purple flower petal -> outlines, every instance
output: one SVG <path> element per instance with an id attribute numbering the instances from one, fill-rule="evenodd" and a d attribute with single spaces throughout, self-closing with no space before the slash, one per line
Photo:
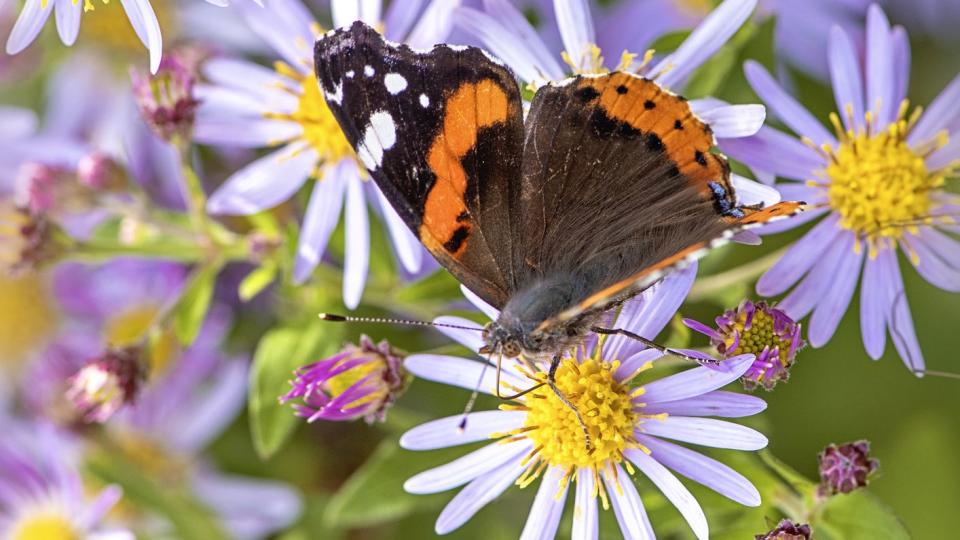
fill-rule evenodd
<path id="1" fill-rule="evenodd" d="M 771 235 L 794 229 L 819 218 L 830 211 L 829 208 L 824 207 L 822 208 L 808 209 L 800 214 L 787 219 L 777 221 L 763 226 L 755 231 L 762 236 Z M 789 196 L 784 196 L 784 200 L 791 200 Z"/>
<path id="2" fill-rule="evenodd" d="M 160 26 L 152 6 L 148 0 L 120 0 L 123 7 L 138 37 L 147 48 L 150 54 L 150 71 L 155 74 L 159 68 L 162 52 L 162 42 Z"/>
<path id="3" fill-rule="evenodd" d="M 797 287 L 777 306 L 796 320 L 803 318 L 824 299 L 827 292 L 832 285 L 835 275 L 847 258 L 855 256 L 853 249 L 855 240 L 853 234 L 845 230 L 836 241 L 831 242 L 830 248 L 823 257 L 819 259 Z"/>
<path id="4" fill-rule="evenodd" d="M 860 312 L 860 321 L 862 338 L 866 351 L 870 357 L 876 360 L 881 358 L 885 349 L 886 337 L 886 323 L 891 303 L 886 282 L 886 272 L 883 265 L 889 264 L 891 250 L 882 250 L 875 259 L 868 257 L 864 266 Z"/>
<path id="5" fill-rule="evenodd" d="M 428 48 L 445 40 L 452 30 L 454 22 L 454 11 L 459 7 L 459 1 L 433 0 L 420 16 L 419 20 L 405 40 L 412 48 Z"/>
<path id="6" fill-rule="evenodd" d="M 750 16 L 756 6 L 757 0 L 725 0 L 705 18 L 676 51 L 667 56 L 652 69 L 651 73 L 660 74 L 657 78 L 658 83 L 668 88 L 678 86 L 705 61 L 716 53 L 744 23 Z"/>
<path id="7" fill-rule="evenodd" d="M 805 180 L 815 177 L 814 172 L 824 167 L 823 159 L 813 150 L 794 138 L 778 130 L 764 126 L 757 134 L 749 137 L 719 140 L 718 144 L 721 150 L 731 157 L 744 163 L 752 168 L 757 168 L 781 177 L 799 180 Z"/>
<path id="8" fill-rule="evenodd" d="M 421 268 L 424 250 L 419 241 L 410 230 L 396 211 L 377 187 L 373 186 L 371 190 L 376 193 L 375 197 L 379 205 L 383 219 L 385 223 L 397 256 L 406 272 L 417 273 Z"/>
<path id="9" fill-rule="evenodd" d="M 754 359 L 750 354 L 738 360 L 725 361 L 729 366 L 729 370 L 721 371 L 701 366 L 659 379 L 645 385 L 643 394 L 638 396 L 636 400 L 649 404 L 681 400 L 694 397 L 717 389 L 738 379 L 752 364 Z"/>
<path id="10" fill-rule="evenodd" d="M 637 334 L 649 339 L 654 339 L 671 319 L 685 298 L 696 276 L 698 266 L 694 264 L 684 270 L 669 276 L 624 305 L 615 323 L 617 328 L 626 328 Z M 605 351 L 612 358 L 625 358 L 645 348 L 643 344 L 623 336 L 616 335 L 609 338 L 604 345 Z"/>
<path id="11" fill-rule="evenodd" d="M 802 238 L 793 245 L 759 280 L 756 287 L 758 294 L 766 297 L 777 296 L 790 288 L 820 260 L 823 253 L 830 247 L 843 231 L 838 225 L 840 217 L 832 215 L 813 228 Z"/>
<path id="12" fill-rule="evenodd" d="M 743 205 L 755 205 L 770 206 L 776 204 L 781 201 L 781 192 L 774 188 L 746 178 L 732 172 L 731 177 L 731 182 L 736 192 L 737 203 Z"/>
<path id="13" fill-rule="evenodd" d="M 369 238 L 369 226 L 367 208 L 363 190 L 363 182 L 358 176 L 347 182 L 345 202 L 345 219 L 346 223 L 345 238 L 345 256 L 342 287 L 344 304 L 349 309 L 354 309 L 359 305 L 368 273 L 370 249 Z"/>
<path id="14" fill-rule="evenodd" d="M 581 69 L 589 67 L 588 63 L 590 59 L 590 46 L 595 44 L 596 40 L 592 18 L 589 6 L 585 0 L 554 0 L 553 4 L 557 24 L 566 51 L 575 64 Z"/>
<path id="15" fill-rule="evenodd" d="M 622 362 L 615 374 L 615 379 L 622 380 L 634 374 L 639 369 L 646 364 L 664 356 L 664 354 L 655 349 L 647 349 L 636 352 Z M 608 357 L 609 353 L 605 350 L 604 355 Z"/>
<path id="16" fill-rule="evenodd" d="M 75 2 L 72 0 L 47 0 L 56 3 L 56 27 L 61 40 L 65 45 L 69 46 L 73 45 L 76 40 L 79 31 L 83 6 L 80 2 Z"/>
<path id="17" fill-rule="evenodd" d="M 224 215 L 248 215 L 271 208 L 286 200 L 300 187 L 310 174 L 316 162 L 317 156 L 312 150 L 304 150 L 295 145 L 288 145 L 265 156 L 247 165 L 229 177 L 208 199 L 207 209 L 210 213 Z"/>
<path id="18" fill-rule="evenodd" d="M 299 138 L 303 133 L 302 127 L 298 123 L 262 118 L 251 119 L 234 116 L 233 118 L 205 118 L 201 115 L 197 120 L 194 131 L 194 139 L 198 142 L 215 145 L 252 148 L 259 148 L 279 143 L 285 143 Z M 215 91 L 205 94 L 208 98 L 215 98 L 222 97 L 225 92 Z"/>
<path id="19" fill-rule="evenodd" d="M 762 65 L 755 61 L 751 60 L 745 63 L 744 71 L 749 82 L 753 89 L 777 117 L 781 120 L 797 134 L 808 137 L 817 144 L 837 144 L 835 137 L 809 112 L 796 100 L 785 91 L 773 78 Z"/>
<path id="20" fill-rule="evenodd" d="M 442 535 L 453 531 L 460 527 L 484 506 L 495 499 L 514 483 L 526 467 L 522 462 L 524 456 L 518 456 L 495 470 L 474 480 L 456 495 L 441 512 L 435 526 L 435 532 Z"/>
<path id="21" fill-rule="evenodd" d="M 954 134 L 949 140 L 947 144 L 935 151 L 925 158 L 925 165 L 929 171 L 939 171 L 948 167 L 960 160 L 960 134 Z"/>
<path id="22" fill-rule="evenodd" d="M 417 354 L 407 358 L 404 364 L 408 371 L 421 378 L 453 386 L 457 386 L 471 391 L 476 388 L 485 393 L 492 395 L 496 395 L 496 368 L 481 361 L 474 361 L 459 357 L 427 354 Z M 511 369 L 501 369 L 501 385 L 508 384 L 520 390 L 525 389 L 535 383 L 521 377 Z M 510 392 L 505 385 L 502 392 Z"/>
<path id="23" fill-rule="evenodd" d="M 555 56 L 546 45 L 540 36 L 523 14 L 507 0 L 484 0 L 484 10 L 493 18 L 501 23 L 513 35 L 518 47 L 526 49 L 535 59 L 534 65 L 538 66 L 553 78 L 561 79 L 566 71 L 557 61 Z"/>
<path id="24" fill-rule="evenodd" d="M 664 441 L 645 435 L 638 435 L 638 441 L 651 451 L 650 457 L 682 475 L 707 487 L 743 505 L 754 507 L 760 505 L 761 499 L 759 492 L 746 478 L 731 468 L 713 459 L 679 445 Z"/>
<path id="25" fill-rule="evenodd" d="M 947 264 L 953 268 L 960 268 L 960 241 L 937 230 L 929 227 L 924 227 L 919 234 L 919 241 L 921 241 L 932 251 L 942 258 Z M 945 210 L 960 213 L 960 208 L 945 209 Z"/>
<path id="26" fill-rule="evenodd" d="M 905 365 L 915 374 L 921 376 L 925 366 L 924 358 L 917 339 L 909 306 L 898 264 L 890 264 L 887 268 L 891 273 L 889 277 L 888 286 L 892 288 L 890 292 L 893 299 L 892 310 L 888 325 L 893 343 Z"/>
<path id="27" fill-rule="evenodd" d="M 597 540 L 599 533 L 599 516 L 596 497 L 594 496 L 595 484 L 595 479 L 591 470 L 586 468 L 579 468 L 576 473 L 574 510 L 573 515 L 572 540 Z"/>
<path id="28" fill-rule="evenodd" d="M 0 131 L 7 141 L 28 136 L 32 134 L 36 131 L 38 124 L 38 120 L 36 115 L 33 111 L 24 108 L 9 106 L 0 106 Z"/>
<path id="29" fill-rule="evenodd" d="M 866 75 L 866 107 L 876 113 L 875 129 L 888 125 L 893 118 L 899 103 L 894 103 L 895 80 L 894 67 L 894 51 L 889 22 L 882 10 L 877 4 L 873 4 L 868 8 L 867 17 Z"/>
<path id="30" fill-rule="evenodd" d="M 893 43 L 893 73 L 894 77 L 893 90 L 893 104 L 894 108 L 892 112 L 895 116 L 900 105 L 907 97 L 909 87 L 911 56 L 911 52 L 908 35 L 904 28 L 900 26 L 895 26 L 892 31 L 891 36 Z"/>
<path id="31" fill-rule="evenodd" d="M 649 435 L 662 437 L 704 446 L 741 450 L 758 450 L 767 446 L 768 440 L 764 435 L 750 428 L 729 422 L 708 418 L 669 416 L 664 419 L 653 419 L 644 421 L 641 425 L 640 435 L 645 433 Z"/>
<path id="32" fill-rule="evenodd" d="M 383 22 L 384 31 L 387 38 L 396 41 L 403 41 L 405 37 L 414 23 L 419 17 L 424 0 L 408 0 L 404 2 L 391 2 L 388 7 Z M 438 1 L 443 2 L 443 0 L 433 0 L 434 2 Z"/>
<path id="33" fill-rule="evenodd" d="M 766 409 L 767 405 L 763 399 L 754 396 L 732 392 L 718 390 L 677 401 L 651 403 L 644 406 L 642 410 L 644 414 L 655 414 L 666 413 L 670 415 L 687 416 L 713 416 L 731 418 L 736 418 L 754 415 Z"/>
<path id="34" fill-rule="evenodd" d="M 517 37 L 498 21 L 486 13 L 470 8 L 461 7 L 455 10 L 453 17 L 457 26 L 478 39 L 496 56 L 503 60 L 521 79 L 528 82 L 545 78 L 550 80 L 563 78 L 563 71 L 553 74 L 549 73 L 552 67 L 540 65 L 536 56 L 527 48 L 517 46 Z"/>
<path id="35" fill-rule="evenodd" d="M 43 27 L 53 9 L 55 2 L 49 1 L 45 4 L 37 0 L 25 2 L 18 18 L 11 31 L 6 44 L 6 53 L 12 55 L 19 53 L 33 42 Z"/>
<path id="36" fill-rule="evenodd" d="M 282 482 L 231 475 L 211 471 L 197 473 L 191 486 L 201 502 L 207 505 L 223 523 L 232 538 L 248 539 L 269 537 L 273 534 L 291 525 L 299 516 L 302 510 L 302 503 L 296 490 Z M 121 540 L 118 538 L 97 534 L 89 540 Z"/>
<path id="37" fill-rule="evenodd" d="M 471 320 L 459 317 L 451 316 L 441 316 L 433 319 L 433 323 L 463 326 L 470 328 L 477 328 L 477 330 L 470 330 L 458 328 L 452 328 L 441 326 L 436 327 L 437 330 L 474 352 L 478 351 L 485 343 L 482 337 L 481 326 Z"/>
<path id="38" fill-rule="evenodd" d="M 655 540 L 655 535 L 633 480 L 623 469 L 620 464 L 614 465 L 616 475 L 612 474 L 609 468 L 605 468 L 602 473 L 603 480 L 622 533 L 625 538 L 640 540 L 644 539 Z"/>
<path id="39" fill-rule="evenodd" d="M 462 284 L 460 288 L 462 293 L 476 308 L 480 310 L 492 320 L 496 320 L 499 316 L 500 312 L 495 308 L 487 303 L 472 291 Z"/>
<path id="40" fill-rule="evenodd" d="M 904 241 L 917 253 L 918 261 L 914 265 L 920 275 L 930 283 L 939 288 L 952 292 L 960 292 L 960 268 L 951 267 L 937 252 L 933 250 L 919 237 L 905 236 Z"/>
<path id="41" fill-rule="evenodd" d="M 249 61 L 227 58 L 212 58 L 204 63 L 202 67 L 202 73 L 211 84 L 243 91 L 265 97 L 275 95 L 278 89 L 284 89 L 290 91 L 300 91 L 300 87 L 286 77 L 280 75 L 275 71 Z M 295 106 L 297 100 L 293 97 Z"/>
<path id="42" fill-rule="evenodd" d="M 560 483 L 565 473 L 563 469 L 552 465 L 544 473 L 533 504 L 529 512 L 528 517 L 521 535 L 520 540 L 551 540 L 555 538 L 566 499 L 567 490 L 570 482 L 565 482 L 561 488 Z"/>
<path id="43" fill-rule="evenodd" d="M 459 429 L 464 415 L 452 416 L 424 423 L 405 432 L 401 437 L 399 443 L 402 448 L 409 450 L 429 450 L 462 445 L 489 439 L 493 434 L 504 433 L 522 427 L 526 417 L 526 413 L 522 411 L 494 411 L 473 412 L 468 415 L 464 431 Z"/>
<path id="44" fill-rule="evenodd" d="M 847 129 L 859 129 L 864 127 L 864 103 L 863 78 L 861 74 L 860 66 L 854 46 L 845 31 L 839 26 L 834 26 L 831 31 L 829 45 L 829 65 L 834 93 L 839 115 Z M 852 125 L 846 113 L 848 104 L 852 107 L 853 121 Z"/>
<path id="45" fill-rule="evenodd" d="M 693 530 L 698 539 L 703 540 L 709 536 L 709 529 L 706 518 L 701 507 L 693 496 L 667 468 L 639 449 L 628 449 L 623 452 L 629 460 L 645 475 L 650 479 L 663 494 L 678 510 Z"/>
<path id="46" fill-rule="evenodd" d="M 864 257 L 864 253 L 855 254 L 853 250 L 841 255 L 839 264 L 830 277 L 831 282 L 826 294 L 817 305 L 811 318 L 808 333 L 808 339 L 813 347 L 819 347 L 826 344 L 833 335 L 839 323 L 846 311 L 854 293 L 860 274 L 861 265 Z"/>
<path id="47" fill-rule="evenodd" d="M 907 142 L 911 147 L 915 147 L 934 138 L 939 131 L 949 127 L 960 117 L 960 73 L 951 81 L 929 105 L 916 125 L 911 131 L 907 138 Z"/>
<path id="48" fill-rule="evenodd" d="M 501 466 L 508 461 L 528 452 L 532 447 L 530 442 L 522 443 L 500 444 L 495 443 L 489 444 L 446 464 L 422 472 L 408 479 L 404 484 L 404 490 L 413 494 L 428 494 L 446 491 L 465 484 Z"/>
<path id="49" fill-rule="evenodd" d="M 325 167 L 323 173 L 314 188 L 307 207 L 300 236 L 293 274 L 294 282 L 301 283 L 307 280 L 322 258 L 328 241 L 339 220 L 347 183 L 355 180 L 358 173 L 355 165 L 348 160 L 343 160 L 336 165 Z"/>

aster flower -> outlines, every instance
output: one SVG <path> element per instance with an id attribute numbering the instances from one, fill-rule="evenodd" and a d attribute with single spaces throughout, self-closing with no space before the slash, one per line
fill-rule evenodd
<path id="1" fill-rule="evenodd" d="M 631 476 L 638 471 L 648 477 L 678 509 L 699 539 L 708 537 L 707 521 L 699 504 L 669 469 L 706 486 L 743 505 L 760 505 L 760 495 L 748 480 L 724 464 L 664 439 L 722 448 L 756 450 L 764 447 L 768 439 L 752 429 L 704 416 L 741 417 L 756 414 L 767 406 L 757 397 L 717 390 L 740 377 L 753 363 L 753 355 L 738 356 L 725 361 L 722 368 L 695 367 L 676 374 L 637 384 L 661 353 L 617 335 L 600 342 L 591 339 L 576 356 L 565 358 L 556 375 L 557 386 L 580 409 L 590 435 L 591 449 L 586 448 L 584 433 L 572 410 L 545 387 L 493 411 L 470 413 L 463 430 L 458 429 L 463 416 L 448 417 L 418 426 L 401 436 L 401 447 L 414 450 L 426 450 L 495 439 L 493 443 L 442 466 L 418 474 L 405 482 L 405 490 L 419 494 L 440 492 L 466 485 L 441 512 L 435 528 L 440 535 L 455 530 L 514 483 L 523 487 L 542 480 L 523 533 L 551 539 L 557 532 L 568 490 L 575 491 L 573 538 L 596 538 L 599 533 L 598 498 L 605 509 L 612 505 L 624 537 L 653 537 L 653 531 Z M 655 336 L 669 321 L 687 294 L 696 273 L 693 267 L 664 280 L 625 305 L 614 324 L 645 336 Z M 481 362 L 450 356 L 419 354 L 408 357 L 404 366 L 418 377 L 471 389 L 481 380 L 480 390 L 494 394 L 495 373 Z M 505 392 L 527 388 L 545 378 L 545 373 L 529 373 L 520 361 L 505 359 L 501 379 Z M 467 347 L 477 351 L 483 342 L 478 331 L 439 328 Z M 468 326 L 475 323 L 454 317 L 441 317 L 436 321 Z M 464 291 L 489 317 L 496 317 L 496 311 Z"/>
<path id="2" fill-rule="evenodd" d="M 61 40 L 66 46 L 72 46 L 76 40 L 80 31 L 81 17 L 84 13 L 96 10 L 97 0 L 27 0 L 11 32 L 6 45 L 7 54 L 17 54 L 26 48 L 36 39 L 52 12 L 56 11 L 56 27 Z M 129 0 L 121 2 L 138 39 L 149 49 L 150 60 L 150 71 L 155 73 L 160 66 L 163 45 L 159 21 L 150 0 Z M 227 5 L 225 0 L 206 0 L 218 5 Z M 108 4 L 110 0 L 102 0 L 103 4 Z"/>
<path id="3" fill-rule="evenodd" d="M 105 527 L 105 519 L 108 511 L 120 500 L 122 492 L 117 486 L 107 486 L 92 497 L 85 491 L 80 474 L 76 466 L 76 444 L 46 423 L 30 424 L 12 419 L 0 419 L 5 434 L 0 443 L 0 485 L 3 489 L 0 498 L 0 536 L 14 540 L 64 538 L 108 538 L 116 540 L 133 540 L 134 536 L 128 531 Z"/>
<path id="4" fill-rule="evenodd" d="M 768 126 L 751 138 L 721 140 L 720 149 L 756 170 L 779 176 L 785 181 L 777 185 L 784 197 L 808 202 L 812 206 L 800 217 L 763 228 L 760 233 L 779 232 L 819 218 L 824 218 L 796 244 L 758 281 L 757 290 L 763 296 L 776 296 L 797 285 L 778 306 L 795 320 L 812 313 L 807 332 L 810 343 L 817 348 L 829 341 L 847 308 L 862 273 L 864 292 L 861 296 L 861 331 L 867 354 L 877 360 L 883 355 L 888 330 L 901 357 L 911 370 L 922 375 L 924 366 L 898 264 L 898 252 L 902 251 L 921 276 L 936 287 L 953 292 L 960 291 L 960 249 L 954 217 L 960 208 L 960 199 L 944 189 L 948 177 L 956 174 L 960 148 L 955 137 L 960 126 L 960 77 L 956 78 L 923 114 L 919 108 L 909 115 L 905 97 L 909 75 L 910 51 L 905 31 L 899 27 L 891 28 L 881 8 L 872 5 L 868 13 L 866 64 L 862 73 L 851 37 L 837 26 L 831 34 L 829 62 L 839 114 L 830 115 L 837 134 L 832 134 L 781 88 L 759 64 L 750 62 L 744 67 L 750 84 L 781 120 L 798 134 L 799 140 Z"/>
<path id="5" fill-rule="evenodd" d="M 879 461 L 869 456 L 870 445 L 869 441 L 862 440 L 841 445 L 829 444 L 818 456 L 819 470 L 821 481 L 818 487 L 818 492 L 821 496 L 841 493 L 846 494 L 867 485 L 868 479 L 879 467 Z"/>
<path id="6" fill-rule="evenodd" d="M 695 320 L 684 319 L 684 324 L 692 329 L 709 337 L 720 356 L 726 358 L 742 354 L 754 354 L 756 358 L 753 365 L 747 370 L 742 379 L 745 388 L 752 391 L 758 384 L 771 391 L 777 383 L 787 379 L 798 350 L 805 344 L 801 337 L 801 325 L 795 322 L 781 310 L 761 301 L 756 303 L 746 300 L 738 307 L 727 311 L 716 319 L 716 330 Z"/>
<path id="7" fill-rule="evenodd" d="M 279 147 L 233 174 L 209 199 L 208 210 L 213 214 L 246 215 L 266 210 L 290 198 L 310 177 L 317 180 L 305 213 L 294 270 L 295 282 L 307 280 L 321 259 L 343 208 L 345 214 L 346 254 L 344 263 L 343 300 L 350 309 L 358 305 L 366 280 L 369 257 L 369 228 L 366 202 L 375 199 L 403 267 L 412 273 L 420 268 L 423 249 L 376 187 L 365 181 L 366 175 L 328 108 L 315 80 L 312 47 L 321 29 L 299 0 L 268 0 L 263 10 L 245 10 L 248 24 L 255 33 L 272 45 L 282 59 L 275 63 L 275 71 L 241 60 L 213 59 L 202 68 L 210 84 L 198 86 L 198 95 L 203 102 L 199 109 L 195 134 L 196 141 L 220 146 L 256 148 Z M 449 12 L 458 2 L 434 0 L 422 11 L 403 1 L 393 2 L 381 21 L 381 3 L 336 0 L 331 4 L 334 26 L 347 26 L 357 19 L 382 28 L 386 37 L 418 47 L 430 46 L 447 36 Z"/>
<path id="8" fill-rule="evenodd" d="M 376 345 L 365 335 L 360 338 L 359 345 L 347 344 L 342 351 L 329 358 L 301 367 L 295 372 L 296 378 L 290 382 L 292 387 L 289 393 L 280 398 L 281 402 L 303 400 L 302 404 L 294 404 L 295 413 L 311 422 L 319 419 L 337 421 L 363 418 L 369 423 L 384 420 L 387 411 L 409 382 L 402 364 L 403 359 L 385 340 Z"/>
<path id="9" fill-rule="evenodd" d="M 786 519 L 780 521 L 776 527 L 770 531 L 764 534 L 759 534 L 755 536 L 755 540 L 810 540 L 812 534 L 812 530 L 810 526 L 806 524 L 798 524 Z"/>

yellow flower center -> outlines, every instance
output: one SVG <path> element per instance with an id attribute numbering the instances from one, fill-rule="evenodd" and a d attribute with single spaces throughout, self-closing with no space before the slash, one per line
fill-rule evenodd
<path id="1" fill-rule="evenodd" d="M 135 307 L 110 318 L 105 324 L 104 333 L 106 339 L 109 344 L 116 347 L 127 347 L 137 344 L 143 337 L 154 321 L 159 311 L 157 306 L 147 304 Z"/>
<path id="2" fill-rule="evenodd" d="M 869 128 L 858 132 L 842 130 L 837 114 L 831 115 L 840 143 L 837 149 L 825 145 L 820 149 L 829 160 L 829 165 L 817 174 L 830 180 L 825 184 L 815 181 L 809 183 L 827 189 L 828 205 L 839 215 L 841 226 L 856 233 L 858 252 L 861 240 L 867 242 L 873 255 L 878 247 L 887 245 L 902 237 L 904 231 L 915 231 L 917 225 L 931 223 L 932 194 L 943 185 L 951 170 L 928 171 L 923 158 L 946 143 L 945 134 L 924 150 L 919 151 L 912 148 L 906 142 L 907 135 L 918 115 L 914 114 L 909 120 L 904 117 L 908 105 L 904 103 L 896 120 L 883 131 L 874 134 Z M 873 122 L 872 115 L 868 112 L 865 119 L 868 126 Z"/>
<path id="3" fill-rule="evenodd" d="M 113 54 L 120 53 L 139 56 L 143 54 L 144 45 L 137 36 L 120 1 L 100 0 L 83 0 L 85 14 L 81 26 L 81 40 L 85 43 L 93 43 L 110 50 Z M 162 32 L 166 35 L 175 31 L 175 10 L 171 8 L 170 1 L 151 2 Z"/>
<path id="4" fill-rule="evenodd" d="M 52 513 L 29 516 L 13 527 L 12 540 L 81 540 L 82 536 L 64 517 Z"/>
<path id="5" fill-rule="evenodd" d="M 749 328 L 745 328 L 748 313 L 744 310 L 740 310 L 736 321 L 731 325 L 739 334 L 739 343 L 735 354 L 750 354 L 759 355 L 766 347 L 771 351 L 779 347 L 779 360 L 784 365 L 788 364 L 792 341 L 792 335 L 782 338 L 774 332 L 774 319 L 763 310 L 757 309 L 754 314 Z M 732 335 L 724 340 L 728 348 L 734 344 L 734 336 Z"/>
<path id="6" fill-rule="evenodd" d="M 351 386 L 363 378 L 376 372 L 381 372 L 386 369 L 384 362 L 370 358 L 369 360 L 358 365 L 325 381 L 324 386 L 325 390 L 333 397 L 339 396 Z M 350 403 L 349 407 L 353 407 L 366 404 L 381 399 L 388 390 L 386 385 L 381 385 L 380 389 Z M 355 359 L 357 357 L 352 355 L 343 360 L 342 362 L 347 362 Z"/>
<path id="7" fill-rule="evenodd" d="M 0 272 L 0 364 L 15 364 L 43 345 L 56 326 L 57 313 L 52 304 L 45 280 L 40 276 L 32 274 L 15 277 L 9 277 Z"/>
<path id="8" fill-rule="evenodd" d="M 332 162 L 348 156 L 353 155 L 353 151 L 336 120 L 329 109 L 311 69 L 307 74 L 303 74 L 284 62 L 275 62 L 275 68 L 278 73 L 299 83 L 301 89 L 296 95 L 298 99 L 298 107 L 294 113 L 268 113 L 266 117 L 295 122 L 301 126 L 303 131 L 301 137 L 320 155 L 320 162 Z M 276 141 L 277 145 L 284 141 Z"/>
<path id="9" fill-rule="evenodd" d="M 608 363 L 590 359 L 581 364 L 569 358 L 556 371 L 556 384 L 558 389 L 579 411 L 590 437 L 590 448 L 586 443 L 584 432 L 575 412 L 567 405 L 547 385 L 531 394 L 525 405 L 529 408 L 525 425 L 528 430 L 527 437 L 533 441 L 541 459 L 552 465 L 566 468 L 601 467 L 610 460 L 617 462 L 622 461 L 622 452 L 629 445 L 636 444 L 633 437 L 637 416 L 633 411 L 630 388 L 613 378 L 619 362 Z"/>

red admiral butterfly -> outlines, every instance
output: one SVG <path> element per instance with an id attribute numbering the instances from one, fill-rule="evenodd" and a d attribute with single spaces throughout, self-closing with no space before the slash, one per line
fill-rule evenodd
<path id="1" fill-rule="evenodd" d="M 667 91 L 654 82 L 626 72 L 578 76 L 539 88 L 524 121 L 520 92 L 512 71 L 479 48 L 439 45 L 424 53 L 385 41 L 375 30 L 357 21 L 352 27 L 329 32 L 315 44 L 316 73 L 328 104 L 363 164 L 397 211 L 436 259 L 467 287 L 501 312 L 499 319 L 484 328 L 485 350 L 512 357 L 552 358 L 555 370 L 562 352 L 579 343 L 590 332 L 623 332 L 597 327 L 601 315 L 724 242 L 740 230 L 799 212 L 803 203 L 786 201 L 764 209 L 738 205 L 726 157 L 713 151 L 715 141 L 710 127 L 696 117 L 685 99 Z"/>

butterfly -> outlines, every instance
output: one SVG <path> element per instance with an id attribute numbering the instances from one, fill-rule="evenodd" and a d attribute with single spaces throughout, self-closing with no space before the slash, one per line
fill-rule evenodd
<path id="1" fill-rule="evenodd" d="M 367 25 L 359 22 L 324 34 L 315 44 L 316 71 L 321 91 L 357 155 L 393 207 L 439 263 L 480 298 L 500 310 L 499 318 L 483 328 L 484 352 L 530 359 L 552 359 L 551 376 L 563 352 L 582 342 L 590 332 L 620 332 L 599 327 L 602 315 L 731 238 L 736 232 L 800 212 L 803 202 L 784 202 L 765 208 L 738 205 L 727 159 L 716 151 L 712 129 L 692 112 L 688 102 L 650 80 L 627 72 L 577 76 L 537 89 L 525 118 L 518 80 L 501 61 L 478 48 L 443 44 L 425 52 L 389 42 Z"/>

